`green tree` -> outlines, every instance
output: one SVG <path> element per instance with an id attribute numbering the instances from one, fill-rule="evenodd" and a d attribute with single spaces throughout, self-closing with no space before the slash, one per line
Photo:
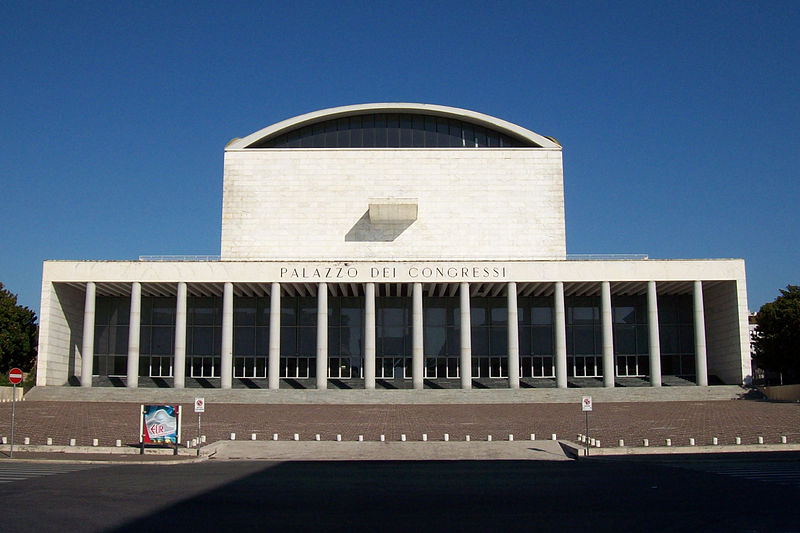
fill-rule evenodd
<path id="1" fill-rule="evenodd" d="M 784 382 L 797 382 L 800 377 L 800 286 L 788 285 L 774 301 L 763 305 L 756 316 L 757 328 L 757 333 L 755 341 L 755 359 L 761 368 L 782 373 Z"/>
<path id="2" fill-rule="evenodd" d="M 36 359 L 38 339 L 37 315 L 31 310 L 17 304 L 17 296 L 4 288 L 0 282 L 0 374 L 5 376 L 11 368 L 18 367 L 27 372 L 31 370 Z"/>

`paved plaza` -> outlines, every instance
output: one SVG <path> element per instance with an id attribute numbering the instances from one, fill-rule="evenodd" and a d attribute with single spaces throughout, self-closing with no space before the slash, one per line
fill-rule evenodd
<path id="1" fill-rule="evenodd" d="M 409 441 L 421 441 L 425 433 L 429 442 L 442 441 L 447 433 L 451 441 L 464 441 L 468 434 L 473 441 L 485 441 L 490 434 L 494 441 L 507 440 L 510 433 L 517 440 L 529 439 L 532 432 L 538 440 L 547 440 L 555 433 L 559 439 L 575 440 L 577 433 L 584 433 L 585 420 L 578 404 L 565 403 L 487 404 L 386 405 L 284 404 L 208 404 L 202 417 L 201 432 L 209 443 L 229 439 L 232 432 L 238 440 L 249 440 L 254 432 L 258 441 L 269 440 L 277 433 L 280 441 L 290 441 L 297 433 L 301 441 L 313 441 L 318 433 L 322 441 L 334 441 L 340 434 L 343 441 L 357 441 L 360 434 L 367 441 L 379 441 L 382 434 L 387 441 L 400 441 L 402 434 Z M 600 440 L 603 447 L 615 446 L 623 438 L 627 446 L 641 446 L 642 439 L 649 439 L 652 445 L 663 444 L 668 437 L 675 446 L 687 445 L 690 438 L 695 438 L 697 445 L 709 445 L 716 436 L 720 445 L 733 444 L 738 436 L 744 444 L 755 444 L 760 435 L 766 444 L 779 444 L 782 435 L 792 444 L 800 443 L 800 404 L 749 400 L 636 402 L 596 403 L 590 415 L 590 435 Z M 79 402 L 23 401 L 16 404 L 15 442 L 21 444 L 26 436 L 32 444 L 44 444 L 51 437 L 54 445 L 67 445 L 72 438 L 78 446 L 89 446 L 95 438 L 101 446 L 113 446 L 118 438 L 126 445 L 138 442 L 139 404 L 114 402 Z M 197 437 L 197 417 L 191 404 L 183 404 L 183 439 Z M 11 403 L 0 404 L 0 436 L 10 436 Z"/>

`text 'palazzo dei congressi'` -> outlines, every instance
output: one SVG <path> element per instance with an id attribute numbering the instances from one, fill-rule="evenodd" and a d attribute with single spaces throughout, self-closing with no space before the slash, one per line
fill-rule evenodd
<path id="1" fill-rule="evenodd" d="M 43 265 L 38 385 L 255 388 L 423 388 L 615 386 L 742 383 L 750 378 L 745 272 L 742 259 L 654 260 L 645 258 L 570 258 L 566 256 L 562 148 L 556 141 L 500 119 L 466 110 L 434 105 L 396 103 L 347 106 L 301 115 L 232 141 L 225 147 L 221 258 L 142 258 L 138 261 L 48 261 Z"/>

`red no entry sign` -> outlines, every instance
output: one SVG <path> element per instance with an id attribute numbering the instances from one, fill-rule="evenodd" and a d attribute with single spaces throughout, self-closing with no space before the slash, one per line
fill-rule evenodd
<path id="1" fill-rule="evenodd" d="M 16 385 L 22 382 L 23 376 L 22 371 L 18 368 L 12 368 L 9 372 L 8 377 L 11 384 Z"/>

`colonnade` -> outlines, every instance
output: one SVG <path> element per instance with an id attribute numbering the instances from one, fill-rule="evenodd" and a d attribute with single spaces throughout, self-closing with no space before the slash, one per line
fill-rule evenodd
<path id="1" fill-rule="evenodd" d="M 233 343 L 234 283 L 227 282 L 223 284 L 222 307 L 221 366 L 220 376 L 222 389 L 232 388 L 233 375 Z M 564 281 L 553 282 L 554 301 L 555 369 L 557 388 L 567 388 L 567 350 Z M 366 389 L 376 389 L 376 326 L 375 283 L 365 283 L 364 380 Z M 472 388 L 472 364 L 470 302 L 470 284 L 462 281 L 459 285 L 460 311 L 460 382 L 463 389 Z M 317 286 L 317 319 L 316 384 L 318 389 L 327 389 L 328 359 L 328 286 L 323 282 Z M 173 373 L 175 388 L 185 388 L 187 282 L 179 282 L 177 286 Z M 92 386 L 96 289 L 95 282 L 87 282 L 85 295 L 80 385 L 87 387 Z M 602 362 L 604 387 L 614 387 L 614 344 L 610 281 L 601 281 Z M 424 373 L 422 283 L 414 282 L 412 290 L 412 382 L 414 389 L 422 389 Z M 270 292 L 270 310 L 268 360 L 268 388 L 279 389 L 281 284 L 272 282 Z M 138 387 L 139 369 L 139 341 L 142 287 L 140 282 L 133 282 L 131 287 L 129 336 L 127 366 L 127 387 Z M 708 386 L 704 307 L 702 281 L 693 281 L 693 306 L 695 345 L 695 366 L 698 386 Z M 517 312 L 517 283 L 507 281 L 508 331 L 508 386 L 513 389 L 520 388 L 520 362 Z M 655 387 L 661 387 L 661 358 L 659 338 L 657 288 L 656 280 L 647 282 L 647 307 L 649 342 L 650 384 Z"/>

